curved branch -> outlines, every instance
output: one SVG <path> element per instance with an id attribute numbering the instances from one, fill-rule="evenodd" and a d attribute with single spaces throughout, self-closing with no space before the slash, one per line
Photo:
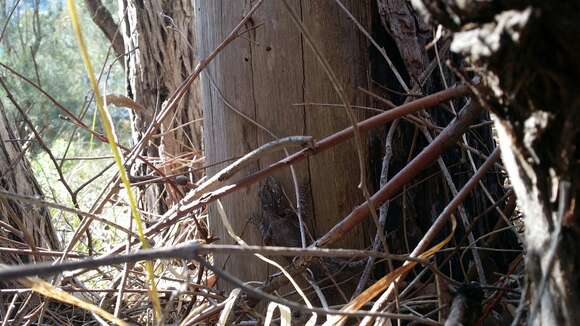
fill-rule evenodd
<path id="1" fill-rule="evenodd" d="M 105 35 L 111 43 L 114 50 L 117 56 L 122 56 L 125 52 L 123 40 L 121 34 L 117 31 L 119 31 L 119 26 L 115 22 L 112 15 L 106 7 L 102 4 L 101 0 L 85 0 L 85 3 L 91 15 L 93 21 Z"/>

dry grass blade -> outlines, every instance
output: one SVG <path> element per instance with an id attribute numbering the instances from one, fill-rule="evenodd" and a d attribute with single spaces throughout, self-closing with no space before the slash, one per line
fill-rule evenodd
<path id="1" fill-rule="evenodd" d="M 295 289 L 299 294 L 302 298 L 306 304 L 309 309 L 313 307 L 311 303 L 303 291 L 298 284 L 293 278 L 289 272 L 276 262 L 260 254 L 255 254 L 256 257 L 280 270 L 284 275 L 291 283 Z M 237 235 L 235 233 L 228 219 L 222 204 L 218 199 L 217 204 L 218 211 L 224 225 L 228 232 L 230 236 L 236 240 L 236 242 L 242 246 L 247 246 L 246 242 Z M 306 325 L 315 325 L 317 317 L 317 314 L 313 312 L 312 316 L 309 320 Z"/>
<path id="2" fill-rule="evenodd" d="M 270 326 L 272 323 L 273 316 L 276 309 L 277 308 L 279 309 L 281 322 L 280 323 L 281 326 L 290 326 L 291 324 L 291 313 L 290 308 L 281 304 L 275 303 L 276 302 L 272 302 L 268 305 L 266 318 L 264 324 L 266 326 Z"/>
<path id="3" fill-rule="evenodd" d="M 81 300 L 70 294 L 64 291 L 57 289 L 47 282 L 34 278 L 28 278 L 23 281 L 24 285 L 30 287 L 33 291 L 52 299 L 69 304 L 94 313 L 110 322 L 114 323 L 121 326 L 129 326 L 126 322 L 115 317 L 106 311 L 94 305 Z"/>
<path id="4" fill-rule="evenodd" d="M 220 317 L 218 321 L 218 326 L 223 326 L 227 325 L 228 321 L 228 320 L 235 305 L 235 303 L 238 298 L 240 293 L 241 293 L 241 289 L 239 288 L 235 288 L 237 289 L 232 290 L 229 295 L 227 299 L 224 307 L 220 315 Z"/>
<path id="5" fill-rule="evenodd" d="M 340 310 L 343 311 L 354 311 L 358 310 L 378 295 L 387 289 L 405 275 L 417 265 L 417 262 L 413 261 L 407 261 L 400 267 L 389 273 L 383 277 Z M 428 259 L 445 246 L 453 237 L 456 227 L 456 220 L 453 216 L 452 221 L 452 231 L 445 239 L 434 246 L 430 249 L 419 256 L 422 259 Z M 346 316 L 335 316 L 328 319 L 324 326 L 337 325 L 342 325 L 346 320 Z M 376 311 L 377 307 L 373 306 L 372 311 Z M 371 318 L 366 317 L 363 323 Z"/>

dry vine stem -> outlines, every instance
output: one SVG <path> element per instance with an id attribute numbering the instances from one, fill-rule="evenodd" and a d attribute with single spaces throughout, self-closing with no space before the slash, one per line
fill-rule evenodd
<path id="1" fill-rule="evenodd" d="M 452 122 L 446 127 L 442 133 L 419 154 L 390 180 L 386 185 L 373 195 L 371 199 L 376 205 L 380 205 L 394 196 L 396 192 L 415 177 L 419 173 L 427 167 L 434 163 L 437 157 L 448 147 L 454 144 L 476 118 L 480 113 L 482 109 L 479 105 L 472 103 L 472 105 L 464 108 Z M 347 232 L 366 219 L 369 213 L 369 207 L 364 203 L 356 208 L 340 222 L 323 236 L 311 245 L 313 247 L 324 247 L 333 243 L 339 239 Z M 298 260 L 297 265 L 308 263 Z M 459 204 L 464 200 L 463 196 L 457 204 Z M 463 188 L 458 197 L 464 192 Z M 456 203 L 457 196 L 452 202 Z"/>
<path id="2" fill-rule="evenodd" d="M 401 187 L 409 182 L 421 171 L 435 162 L 438 156 L 448 147 L 456 142 L 457 140 L 477 117 L 482 110 L 480 106 L 475 103 L 461 111 L 458 115 L 440 135 L 398 173 L 382 188 L 370 198 L 374 205 L 380 205 L 392 197 Z M 323 247 L 335 242 L 347 232 L 366 218 L 370 212 L 368 205 L 363 203 L 352 211 L 350 214 L 313 244 L 319 247 Z"/>
<path id="3" fill-rule="evenodd" d="M 264 169 L 239 180 L 235 184 L 222 187 L 214 191 L 204 194 L 199 198 L 195 198 L 191 194 L 196 192 L 193 190 L 183 199 L 164 214 L 162 218 L 158 222 L 147 229 L 144 233 L 149 236 L 167 227 L 172 225 L 178 220 L 190 214 L 195 210 L 226 195 L 253 184 L 270 175 L 275 171 L 293 164 L 350 139 L 354 134 L 351 126 L 316 142 L 311 146 L 287 157 L 275 163 Z M 403 116 L 432 107 L 447 100 L 469 94 L 469 88 L 465 85 L 460 85 L 440 92 L 435 93 L 405 104 L 367 119 L 358 123 L 358 126 L 361 131 L 366 131 L 378 127 Z M 107 254 L 117 253 L 124 249 L 126 245 L 119 245 L 108 252 Z"/>
<path id="4" fill-rule="evenodd" d="M 484 175 L 495 163 L 499 158 L 499 148 L 496 148 L 494 151 L 484 163 L 477 171 L 473 177 L 467 182 L 459 192 L 445 208 L 440 214 L 412 252 L 410 257 L 417 257 L 426 250 L 428 246 L 445 225 L 452 214 L 473 190 Z M 376 311 L 381 308 L 384 303 L 394 294 L 394 287 L 397 281 L 405 277 L 407 273 L 403 273 L 394 281 L 375 303 L 373 306 L 372 311 Z M 362 324 L 368 324 L 373 319 L 366 317 Z"/>
<path id="5" fill-rule="evenodd" d="M 246 177 L 238 181 L 235 185 L 223 187 L 213 192 L 207 193 L 200 198 L 196 198 L 188 195 L 165 214 L 159 223 L 151 227 L 147 232 L 150 233 L 158 231 L 159 229 L 188 214 L 193 210 L 235 191 L 253 184 L 270 175 L 275 171 L 293 164 L 313 155 L 330 148 L 349 139 L 353 136 L 353 128 L 350 127 L 345 129 L 316 142 L 311 146 L 275 163 L 264 169 Z M 408 114 L 422 110 L 436 105 L 449 99 L 466 95 L 469 91 L 466 86 L 462 85 L 421 98 L 375 116 L 360 122 L 357 125 L 360 131 L 367 131 L 377 127 Z"/>
<path id="6" fill-rule="evenodd" d="M 291 247 L 236 245 L 225 245 L 203 244 L 197 241 L 192 241 L 173 247 L 146 249 L 129 254 L 94 257 L 83 257 L 84 259 L 77 261 L 67 261 L 56 264 L 48 263 L 7 266 L 0 269 L 0 279 L 12 279 L 33 276 L 46 276 L 79 269 L 88 269 L 123 263 L 133 263 L 144 260 L 167 259 L 178 259 L 191 260 L 194 255 L 219 254 L 227 254 L 250 255 L 260 254 L 270 256 L 307 257 L 341 257 L 345 258 L 364 257 L 385 258 L 402 261 L 411 261 L 419 263 L 426 263 L 422 259 L 373 251 L 345 249 L 305 248 Z"/>
<path id="7" fill-rule="evenodd" d="M 308 146 L 312 146 L 313 142 L 313 137 L 309 136 L 288 136 L 290 137 L 281 138 L 265 144 L 250 152 L 226 167 L 213 176 L 202 183 L 187 195 L 193 198 L 199 198 L 199 195 L 205 192 L 211 191 L 222 185 L 223 182 L 231 177 L 246 165 L 269 153 L 288 147 L 293 147 L 297 146 L 301 147 Z"/>

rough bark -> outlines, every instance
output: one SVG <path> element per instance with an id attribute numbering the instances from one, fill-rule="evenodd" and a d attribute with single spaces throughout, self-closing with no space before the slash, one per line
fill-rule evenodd
<path id="1" fill-rule="evenodd" d="M 54 229 L 50 215 L 46 208 L 38 208 L 0 197 L 0 247 L 7 248 L 38 250 L 42 249 L 60 251 L 60 242 Z M 42 196 L 42 192 L 25 157 L 22 149 L 11 127 L 6 118 L 4 108 L 0 102 L 0 187 L 1 191 L 31 196 Z M 47 257 L 24 254 L 1 253 L 0 258 L 0 264 L 14 265 L 46 261 Z M 39 303 L 39 298 L 33 295 L 33 301 L 24 307 L 19 306 L 28 295 L 22 294 L 16 302 L 18 309 L 23 308 L 19 314 L 12 313 L 10 318 L 22 317 L 36 307 L 35 303 Z M 5 316 L 14 294 L 0 294 L 0 315 Z M 0 279 L 0 288 L 17 288 L 22 287 L 18 281 L 14 280 L 8 281 Z"/>
<path id="2" fill-rule="evenodd" d="M 396 92 L 383 88 L 388 87 L 402 93 L 428 94 L 459 82 L 445 63 L 451 59 L 454 66 L 462 64 L 451 56 L 447 50 L 449 42 L 440 39 L 437 45 L 441 66 L 439 67 L 433 46 L 426 50 L 426 46 L 432 41 L 433 29 L 425 24 L 407 1 L 397 0 L 377 0 L 377 18 L 381 26 L 375 23 L 374 33 L 376 38 L 385 49 L 393 64 L 401 75 L 404 85 L 396 77 L 391 68 L 385 65 L 383 56 L 376 53 L 373 63 L 373 79 L 381 84 L 373 90 L 396 104 L 409 100 L 413 96 L 400 96 Z M 422 182 L 413 184 L 413 189 L 404 189 L 401 200 L 394 200 L 386 211 L 386 228 L 390 236 L 393 252 L 408 253 L 411 248 L 406 248 L 407 243 L 412 247 L 421 237 L 441 211 L 472 174 L 474 170 L 464 149 L 456 147 L 449 150 L 429 169 L 416 179 Z M 433 128 L 413 124 L 408 121 L 402 121 L 392 125 L 395 129 L 391 141 L 383 140 L 387 134 L 377 135 L 382 141 L 388 143 L 391 153 L 384 164 L 391 167 L 382 173 L 387 180 L 406 164 L 420 149 L 430 143 L 437 133 Z M 472 217 L 480 214 L 491 203 L 479 187 L 458 209 L 463 226 L 467 229 Z M 418 114 L 425 121 L 438 126 L 447 126 L 465 102 L 457 99 L 449 106 L 441 106 L 436 109 L 425 111 Z M 460 141 L 487 154 L 496 146 L 491 134 L 491 128 L 486 126 L 469 132 Z M 490 231 L 500 216 L 492 212 L 484 220 L 477 223 L 469 236 L 469 241 L 473 242 L 475 238 Z M 503 194 L 501 178 L 488 177 L 482 181 L 494 199 L 500 198 Z M 490 273 L 485 273 L 482 267 L 487 255 L 474 251 L 476 263 L 470 267 L 478 268 L 479 282 L 486 283 L 486 276 L 495 277 Z M 488 259 L 502 268 L 507 268 L 510 257 L 496 255 Z M 483 112 L 476 121 L 489 121 L 489 113 Z M 514 244 L 512 239 L 502 236 L 503 240 L 510 245 Z M 481 158 L 475 157 L 473 162 L 477 165 L 481 163 Z M 459 264 L 451 264 L 456 271 L 460 270 Z M 435 173 L 439 175 L 423 180 L 428 176 Z M 471 171 L 467 175 L 461 171 Z"/>
<path id="3" fill-rule="evenodd" d="M 120 0 L 120 11 L 126 14 L 123 34 L 127 51 L 126 61 L 127 95 L 146 109 L 141 112 L 133 112 L 132 117 L 134 142 L 138 143 L 149 126 L 155 113 L 159 111 L 170 93 L 176 90 L 195 67 L 195 57 L 194 16 L 192 2 L 187 0 L 173 1 L 152 1 Z M 185 173 L 191 182 L 194 177 L 187 172 L 201 156 L 201 110 L 199 106 L 198 86 L 196 82 L 174 112 L 170 112 L 162 123 L 160 129 L 156 130 L 144 148 L 142 155 L 149 158 L 166 175 Z M 166 186 L 162 184 L 150 184 L 143 187 L 142 204 L 145 211 L 155 214 L 163 214 L 167 208 L 180 199 L 181 193 L 175 186 Z M 131 172 L 137 176 L 158 176 L 156 172 L 138 163 Z"/>
<path id="4" fill-rule="evenodd" d="M 493 112 L 504 162 L 525 218 L 527 276 L 530 283 L 529 323 L 533 325 L 575 325 L 580 318 L 580 273 L 580 227 L 578 202 L 580 182 L 579 152 L 576 144 L 580 131 L 580 99 L 577 86 L 580 68 L 577 58 L 580 48 L 578 41 L 580 30 L 577 20 L 580 1 L 545 2 L 541 1 L 504 1 L 490 2 L 468 1 L 450 1 L 443 5 L 438 1 L 414 1 L 420 10 L 430 14 L 431 18 L 456 31 L 470 24 L 470 30 L 456 34 L 452 48 L 465 54 L 481 67 L 485 87 L 481 92 L 482 99 Z"/>
<path id="5" fill-rule="evenodd" d="M 209 165 L 242 155 L 273 138 L 254 124 L 228 108 L 223 99 L 278 137 L 303 134 L 320 138 L 350 125 L 342 107 L 330 109 L 313 106 L 292 106 L 296 103 L 339 103 L 338 97 L 317 59 L 282 5 L 276 1 L 265 1 L 247 25 L 247 32 L 221 52 L 202 77 L 202 96 L 204 112 L 204 136 L 206 160 Z M 308 221 L 310 231 L 315 238 L 327 231 L 343 216 L 362 200 L 357 184 L 359 180 L 359 171 L 354 144 L 349 142 L 296 165 L 299 183 L 310 188 L 311 197 Z M 366 41 L 335 3 L 328 1 L 290 1 L 293 10 L 301 15 L 302 21 L 332 66 L 346 90 L 351 104 L 364 105 L 366 100 L 355 89 L 368 86 L 367 69 Z M 201 58 L 213 50 L 238 22 L 249 6 L 249 1 L 198 1 L 196 9 L 197 30 Z M 236 232 L 251 244 L 261 244 L 262 240 L 257 228 L 246 224 L 256 214 L 260 214 L 259 187 L 255 186 L 230 196 L 223 202 L 230 221 Z M 263 280 L 268 270 L 264 264 L 243 257 L 216 257 L 216 263 L 244 280 Z M 346 5 L 362 24 L 368 27 L 370 1 L 345 1 Z M 212 233 L 224 242 L 231 242 L 214 210 L 210 206 L 210 226 Z M 346 236 L 340 246 L 360 248 L 365 242 L 364 231 L 360 228 Z M 274 176 L 294 203 L 294 192 L 289 171 L 284 171 Z M 242 172 L 246 174 L 280 159 L 281 155 L 266 158 Z M 219 164 L 207 171 L 209 176 L 225 165 Z M 357 111 L 358 119 L 363 115 Z"/>

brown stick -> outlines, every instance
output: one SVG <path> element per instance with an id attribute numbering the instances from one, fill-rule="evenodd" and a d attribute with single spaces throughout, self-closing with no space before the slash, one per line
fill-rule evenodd
<path id="1" fill-rule="evenodd" d="M 445 225 L 447 223 L 450 216 L 473 190 L 484 175 L 495 163 L 499 158 L 500 151 L 498 146 L 492 153 L 482 166 L 478 169 L 476 173 L 463 187 L 458 194 L 445 208 L 441 213 L 416 247 L 411 254 L 411 256 L 416 257 L 421 253 L 426 250 L 428 246 L 439 232 Z"/>
<path id="2" fill-rule="evenodd" d="M 11 265 L 0 267 L 0 279 L 5 280 L 36 276 L 46 276 L 79 269 L 93 269 L 98 267 L 126 263 L 134 263 L 145 260 L 168 259 L 179 259 L 190 260 L 199 255 L 216 254 L 227 254 L 254 255 L 258 253 L 270 256 L 306 257 L 340 257 L 344 258 L 361 257 L 387 258 L 395 260 L 405 261 L 410 260 L 419 263 L 425 263 L 425 260 L 399 255 L 393 255 L 385 253 L 350 249 L 334 249 L 264 246 L 215 245 L 209 244 L 203 244 L 196 241 L 192 241 L 176 246 L 141 250 L 136 252 L 122 255 L 113 255 L 94 257 L 89 257 L 76 261 L 65 261 L 55 264 L 51 262 L 17 265 Z M 12 248 L 0 248 L 4 251 Z M 44 251 L 40 253 L 55 253 Z"/>
<path id="3" fill-rule="evenodd" d="M 382 188 L 370 198 L 375 206 L 380 205 L 394 196 L 397 191 L 404 185 L 408 183 L 419 173 L 427 167 L 435 162 L 437 158 L 446 148 L 455 143 L 458 139 L 475 119 L 479 116 L 481 109 L 480 105 L 475 104 L 465 108 L 433 142 L 427 147 L 409 163 Z M 313 244 L 319 247 L 324 247 L 336 241 L 366 218 L 370 212 L 368 205 L 365 203 L 357 207 L 345 218 Z"/>
<path id="4" fill-rule="evenodd" d="M 296 163 L 312 155 L 317 154 L 349 139 L 353 136 L 353 128 L 349 127 L 314 143 L 311 147 L 304 149 L 277 162 L 262 170 L 243 178 L 235 183 L 205 194 L 198 198 L 194 195 L 196 191 L 192 190 L 177 204 L 164 214 L 160 221 L 148 228 L 145 232 L 147 237 L 159 231 L 195 210 L 240 189 L 247 187 L 270 175 L 275 171 Z M 398 118 L 436 105 L 447 100 L 469 94 L 469 87 L 462 85 L 447 89 L 402 105 L 393 109 L 377 115 L 358 123 L 359 131 L 366 131 L 383 125 Z M 117 246 L 106 254 L 118 253 L 124 246 Z M 442 145 L 437 140 L 429 148 Z M 475 118 L 475 114 L 472 115 L 470 122 Z M 452 145 L 455 139 L 448 142 Z M 460 113 L 460 117 L 466 115 Z"/>
<path id="5" fill-rule="evenodd" d="M 495 163 L 499 158 L 499 148 L 496 148 L 485 162 L 462 188 L 458 193 L 439 215 L 432 225 L 412 252 L 410 256 L 413 257 L 417 257 L 426 250 L 435 237 L 448 222 L 449 219 L 452 214 L 472 191 L 478 184 L 481 179 L 485 174 Z M 372 310 L 375 311 L 379 309 L 394 293 L 394 287 L 398 280 L 400 280 L 406 277 L 407 273 L 403 273 L 389 287 L 374 304 Z M 363 320 L 363 324 L 368 324 L 369 320 Z"/>
<path id="6" fill-rule="evenodd" d="M 435 162 L 437 156 L 447 147 L 457 141 L 463 132 L 468 128 L 470 124 L 478 115 L 482 109 L 475 104 L 462 110 L 455 120 L 428 146 L 413 160 L 372 197 L 377 206 L 392 198 L 394 194 L 424 168 Z M 496 149 L 479 169 L 475 175 L 469 180 L 439 216 L 424 236 L 420 243 L 410 256 L 416 257 L 425 250 L 433 239 L 447 222 L 452 213 L 465 199 L 488 169 L 493 166 L 499 157 L 499 150 Z M 333 243 L 343 234 L 364 220 L 369 215 L 368 208 L 365 203 L 358 207 L 326 234 L 312 245 L 321 247 Z M 263 290 L 271 290 L 285 282 L 279 278 L 274 278 L 271 283 L 263 287 Z M 393 293 L 392 285 L 387 291 Z M 302 264 L 299 260 L 298 265 Z"/>
<path id="7" fill-rule="evenodd" d="M 170 218 L 173 214 L 177 214 L 176 219 L 187 214 L 193 209 L 222 197 L 241 188 L 246 187 L 270 175 L 275 171 L 291 165 L 304 159 L 311 155 L 317 154 L 349 139 L 353 136 L 353 127 L 349 127 L 327 137 L 317 142 L 311 147 L 304 149 L 277 162 L 264 169 L 246 177 L 239 181 L 232 187 L 225 187 L 215 192 L 208 193 L 205 197 L 198 200 L 187 195 L 183 200 L 164 215 Z M 463 85 L 436 93 L 408 103 L 365 120 L 357 124 L 360 131 L 367 131 L 374 128 L 401 117 L 436 105 L 447 100 L 466 95 L 469 89 L 466 86 Z"/>

